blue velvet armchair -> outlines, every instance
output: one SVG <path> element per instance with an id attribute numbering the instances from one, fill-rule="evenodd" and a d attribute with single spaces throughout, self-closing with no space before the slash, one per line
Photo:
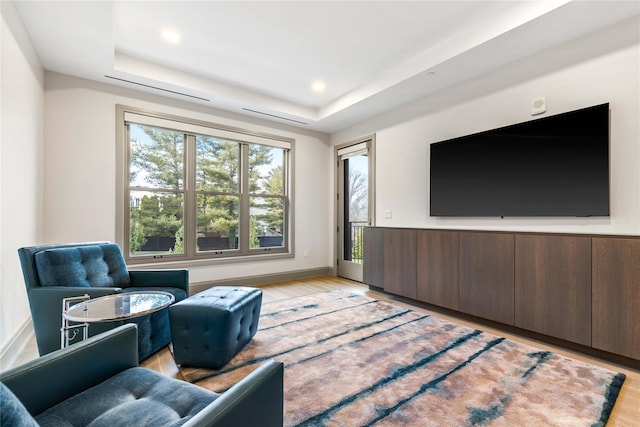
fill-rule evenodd
<path id="1" fill-rule="evenodd" d="M 116 293 L 155 290 L 171 293 L 175 298 L 175 303 L 187 298 L 189 290 L 187 270 L 128 270 L 118 245 L 110 242 L 47 245 L 20 248 L 18 251 L 26 286 L 39 354 L 44 355 L 60 348 L 60 333 L 63 298 L 88 294 L 92 298 Z M 138 325 L 138 353 L 141 361 L 170 343 L 171 338 L 167 308 L 155 313 L 127 321 Z M 122 324 L 122 322 L 90 323 L 89 330 L 90 336 L 106 331 Z M 77 338 L 70 343 L 78 342 Z"/>
<path id="2" fill-rule="evenodd" d="M 136 325 L 127 324 L 92 337 L 85 341 L 52 353 L 0 374 L 0 425 L 5 426 L 110 426 L 140 426 L 159 427 L 163 426 L 278 427 L 283 426 L 283 363 L 269 360 L 223 393 L 219 394 L 138 366 Z"/>

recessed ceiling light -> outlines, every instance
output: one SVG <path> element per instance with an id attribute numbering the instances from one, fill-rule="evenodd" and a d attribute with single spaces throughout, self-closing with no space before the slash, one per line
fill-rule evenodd
<path id="1" fill-rule="evenodd" d="M 320 81 L 316 81 L 312 83 L 311 88 L 314 92 L 319 93 L 323 92 L 326 88 L 326 84 L 324 82 Z"/>
<path id="2" fill-rule="evenodd" d="M 164 40 L 172 44 L 176 44 L 180 42 L 181 37 L 178 31 L 174 29 L 169 28 L 162 30 L 162 36 Z"/>

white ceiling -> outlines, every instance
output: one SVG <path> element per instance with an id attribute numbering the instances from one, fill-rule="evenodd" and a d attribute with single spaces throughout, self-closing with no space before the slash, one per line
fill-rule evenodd
<path id="1" fill-rule="evenodd" d="M 45 69 L 102 82 L 124 86 L 253 116 L 330 133 L 419 98 L 431 95 L 556 45 L 640 14 L 640 2 L 633 1 L 351 1 L 60 1 L 14 1 Z M 180 34 L 180 43 L 170 44 L 160 36 L 164 29 L 173 29 Z M 321 79 L 327 86 L 323 93 L 312 92 L 311 83 Z"/>

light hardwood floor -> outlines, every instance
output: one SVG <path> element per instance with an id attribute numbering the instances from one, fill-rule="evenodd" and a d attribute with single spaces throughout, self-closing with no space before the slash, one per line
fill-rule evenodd
<path id="1" fill-rule="evenodd" d="M 339 288 L 345 288 L 382 300 L 392 301 L 417 311 L 432 314 L 438 317 L 504 337 L 523 343 L 547 350 L 618 372 L 625 373 L 627 377 L 607 425 L 611 427 L 640 427 L 640 371 L 629 367 L 620 365 L 555 346 L 482 324 L 477 323 L 439 312 L 432 311 L 419 306 L 400 301 L 387 294 L 371 290 L 367 286 L 357 282 L 331 276 L 324 276 L 307 279 L 290 281 L 260 286 L 263 290 L 263 302 L 270 301 L 327 291 Z M 172 377 L 181 379 L 179 371 L 173 360 L 168 347 L 143 361 L 141 365 Z M 28 353 L 23 356 L 22 360 L 28 359 L 33 356 Z"/>

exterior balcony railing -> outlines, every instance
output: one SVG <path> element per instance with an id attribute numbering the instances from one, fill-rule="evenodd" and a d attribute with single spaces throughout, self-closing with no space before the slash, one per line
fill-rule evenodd
<path id="1" fill-rule="evenodd" d="M 368 225 L 368 221 L 353 221 L 348 223 L 350 232 L 345 234 L 345 247 L 351 250 L 345 250 L 345 260 L 355 263 L 362 263 L 363 257 L 363 238 L 364 228 Z"/>

